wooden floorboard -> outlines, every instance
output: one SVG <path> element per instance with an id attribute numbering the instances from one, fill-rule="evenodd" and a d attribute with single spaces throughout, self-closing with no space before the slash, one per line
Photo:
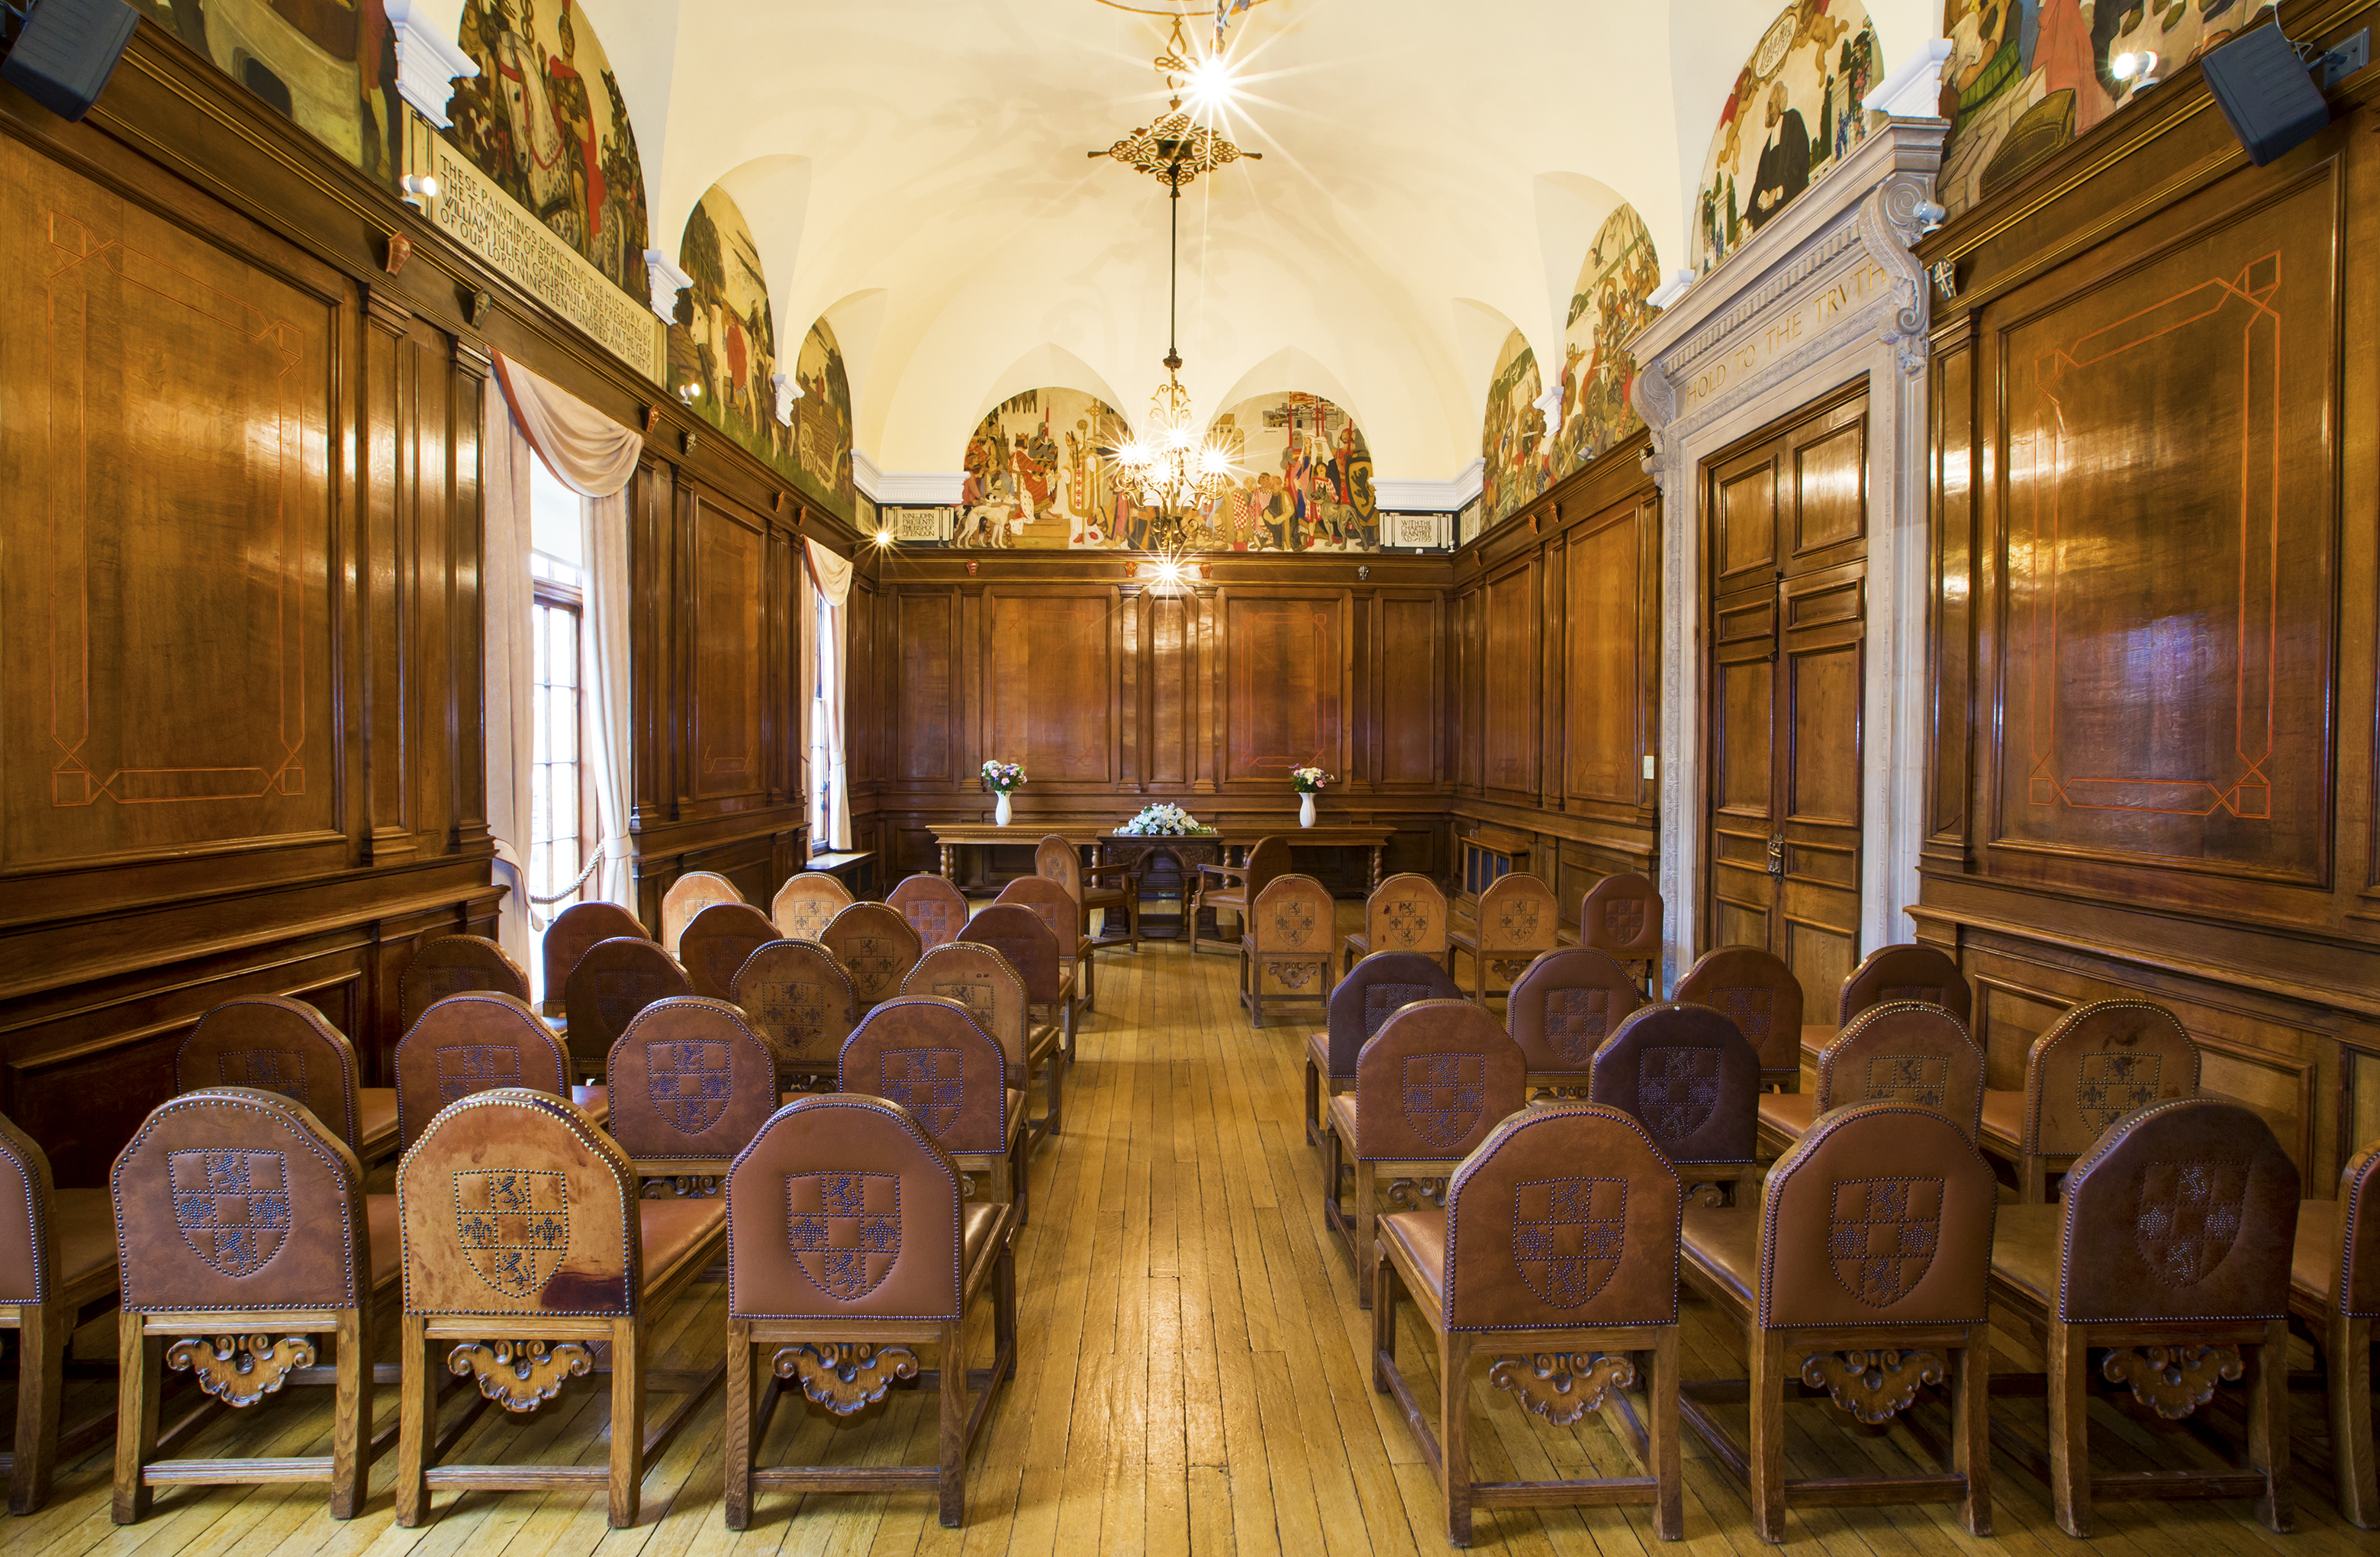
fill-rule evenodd
<path id="1" fill-rule="evenodd" d="M 1233 992 L 1234 958 L 1158 943 L 1138 953 L 1100 953 L 1098 1001 L 1067 1085 L 1065 1131 L 1032 1162 L 1033 1218 L 1017 1241 L 1021 1366 L 985 1426 L 967 1480 L 967 1527 L 942 1530 L 930 1494 L 761 1494 L 750 1531 L 727 1532 L 721 1518 L 722 1410 L 714 1397 L 648 1471 L 638 1527 L 608 1530 L 601 1492 L 436 1494 L 436 1522 L 410 1532 L 392 1524 L 393 1454 L 374 1467 L 369 1505 L 352 1523 L 332 1522 L 315 1488 L 167 1488 L 141 1526 L 111 1525 L 106 1445 L 64 1468 L 48 1508 L 0 1527 L 10 1557 L 724 1557 L 1109 1552 L 1361 1554 L 1445 1551 L 1440 1496 L 1398 1410 L 1370 1386 L 1369 1318 L 1354 1308 L 1352 1266 L 1319 1215 L 1319 1159 L 1299 1129 L 1305 1011 L 1252 1031 Z M 2089 1551 L 2113 1557 L 2323 1556 L 2380 1549 L 2338 1519 L 2325 1478 L 2300 1466 L 2296 1535 L 2265 1532 L 2244 1502 L 2100 1503 L 2095 1539 L 2076 1542 L 2055 1527 L 2044 1487 L 2002 1455 L 1995 1458 L 1996 1539 L 1968 1538 L 1949 1505 L 1791 1510 L 1788 1544 L 1825 1557 L 1929 1557 L 1967 1549 L 2033 1557 Z M 1493 1510 L 1475 1514 L 1475 1550 L 1615 1557 L 1748 1557 L 1760 1550 L 1742 1492 L 1690 1433 L 1684 1441 L 1686 1539 L 1658 1542 L 1644 1510 Z M 1633 1458 L 1599 1419 L 1556 1429 L 1487 1385 L 1483 1368 L 1469 1389 L 1475 1465 L 1482 1478 L 1633 1473 Z M 937 1431 L 930 1393 L 905 1390 L 854 1422 L 791 1403 L 780 1408 L 762 1454 L 806 1463 L 927 1463 Z M 601 1380 L 584 1380 L 528 1418 L 488 1412 L 454 1456 L 601 1465 L 608 1409 Z M 1872 1434 L 1821 1403 L 1788 1409 L 1786 1446 L 1793 1475 L 1932 1469 L 1904 1429 Z M 189 1449 L 196 1455 L 326 1454 L 329 1392 L 306 1390 L 221 1418 Z M 658 1368 L 690 1368 L 714 1356 L 723 1335 L 724 1282 L 691 1283 L 655 1320 Z M 2205 1450 L 2095 1406 L 2095 1433 L 2110 1463 L 2211 1462 Z M 1743 1343 L 1688 1300 L 1681 1358 L 1688 1377 L 1742 1377 Z M 1398 1345 L 1426 1410 L 1436 1412 L 1435 1349 L 1406 1310 Z M 2291 1397 L 2299 1453 L 2323 1448 L 2318 1394 Z M 2037 1442 L 2044 1430 L 2039 1399 L 2004 1398 L 1993 1411 Z M 70 1420 L 104 1400 L 107 1385 L 85 1381 L 69 1397 Z M 978 1365 L 989 1351 L 988 1325 L 970 1333 Z M 395 1389 L 382 1387 L 377 1410 L 393 1420 Z"/>

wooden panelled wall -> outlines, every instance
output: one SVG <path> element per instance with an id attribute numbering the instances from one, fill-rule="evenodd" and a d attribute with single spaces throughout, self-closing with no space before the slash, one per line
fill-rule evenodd
<path id="1" fill-rule="evenodd" d="M 200 1013 L 235 994 L 283 993 L 315 1003 L 354 1040 L 371 1080 L 394 1042 L 399 978 L 420 937 L 494 926 L 482 745 L 478 430 L 494 350 L 516 357 L 632 426 L 652 393 L 565 324 L 165 33 L 144 20 L 101 106 L 75 126 L 0 88 L 0 236 L 15 282 L 0 331 L 0 1107 L 47 1148 L 62 1184 L 94 1185 L 141 1115 L 172 1089 L 173 1054 Z M 637 812 L 648 919 L 668 878 L 693 865 L 723 870 L 760 901 L 801 855 L 803 707 L 792 695 L 796 505 L 750 456 L 662 417 L 632 493 Z M 384 264 L 395 232 L 416 247 L 395 274 Z"/>
<path id="2" fill-rule="evenodd" d="M 2026 1046 L 2070 1001 L 2143 993 L 2172 1006 L 2204 1048 L 2206 1086 L 2258 1107 L 2306 1173 L 2308 1195 L 2328 1194 L 2343 1151 L 2380 1135 L 2380 818 L 2374 775 L 2380 351 L 2380 72 L 2366 70 L 2336 95 L 2330 128 L 2268 167 L 2250 167 L 2193 67 L 2170 76 L 2155 95 L 1926 241 L 1920 257 L 1954 266 L 1955 298 L 1936 299 L 1933 659 L 1936 717 L 1919 933 L 1956 950 L 1974 983 L 1993 1087 L 2019 1085 Z M 2285 6 L 2290 37 L 2333 39 L 2380 23 L 2373 0 Z"/>

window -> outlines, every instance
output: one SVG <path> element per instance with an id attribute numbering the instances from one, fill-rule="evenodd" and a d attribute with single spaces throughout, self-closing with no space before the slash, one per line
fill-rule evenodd
<path id="1" fill-rule="evenodd" d="M 832 774 L 827 740 L 827 712 L 826 689 L 830 674 L 829 658 L 834 648 L 831 636 L 831 614 L 824 594 L 814 587 L 810 590 L 813 618 L 811 627 L 814 642 L 812 699 L 809 714 L 810 834 L 813 855 L 831 849 L 832 801 Z"/>
<path id="2" fill-rule="evenodd" d="M 592 808 L 585 763 L 585 703 L 581 687 L 584 584 L 582 501 L 539 462 L 531 469 L 531 571 L 533 603 L 531 815 L 528 878 L 532 924 L 541 924 L 572 902 L 584 900 L 580 877 L 594 845 L 587 826 Z"/>

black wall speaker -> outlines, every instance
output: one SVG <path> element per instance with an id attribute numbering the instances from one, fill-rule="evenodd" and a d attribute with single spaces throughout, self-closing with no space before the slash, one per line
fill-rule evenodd
<path id="1" fill-rule="evenodd" d="M 121 0 L 37 0 L 6 58 L 0 62 L 0 77 L 67 121 L 79 121 L 100 97 L 139 22 L 138 13 Z"/>
<path id="2" fill-rule="evenodd" d="M 2309 68 L 2276 24 L 2256 28 L 2202 58 L 2203 73 L 2223 114 L 2254 165 L 2266 165 L 2325 127 L 2329 119 L 2327 104 L 2310 79 Z"/>

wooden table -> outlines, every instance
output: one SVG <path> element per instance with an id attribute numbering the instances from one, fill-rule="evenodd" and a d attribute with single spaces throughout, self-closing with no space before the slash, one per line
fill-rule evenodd
<path id="1" fill-rule="evenodd" d="M 1107 832 L 1099 827 L 1053 828 L 1028 823 L 1002 827 L 992 823 L 947 823 L 933 826 L 930 831 L 939 847 L 940 874 L 955 884 L 959 852 L 962 848 L 1014 845 L 1030 848 L 1053 833 L 1080 849 L 1095 846 Z"/>
<path id="2" fill-rule="evenodd" d="M 1388 825 L 1318 825 L 1312 828 L 1300 828 L 1293 824 L 1255 833 L 1234 829 L 1228 835 L 1231 845 L 1244 852 L 1264 836 L 1282 836 L 1293 849 L 1304 847 L 1351 847 L 1366 849 L 1368 856 L 1367 890 L 1376 890 L 1382 881 L 1385 845 L 1396 830 Z"/>
<path id="3" fill-rule="evenodd" d="M 1263 836 L 1283 836 L 1293 847 L 1349 847 L 1365 849 L 1368 857 L 1367 890 L 1378 888 L 1383 876 L 1385 845 L 1396 830 L 1389 825 L 1322 824 L 1307 830 L 1291 825 L 1267 828 L 1231 827 L 1213 833 L 1180 835 L 1123 835 L 1106 828 L 1076 826 L 1037 830 L 1031 824 L 1002 827 L 990 823 L 945 823 L 929 829 L 939 847 L 940 873 L 954 882 L 960 849 L 1007 845 L 1031 846 L 1053 832 L 1076 847 L 1096 849 L 1098 862 L 1106 863 L 1127 858 L 1117 851 L 1135 848 L 1145 854 L 1153 844 L 1201 845 L 1217 849 L 1216 863 L 1241 858 Z"/>

